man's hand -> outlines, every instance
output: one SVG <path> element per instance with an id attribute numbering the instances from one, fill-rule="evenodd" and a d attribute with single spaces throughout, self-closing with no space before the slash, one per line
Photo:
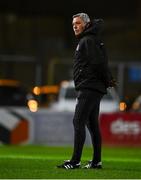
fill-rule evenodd
<path id="1" fill-rule="evenodd" d="M 115 79 L 113 79 L 109 81 L 109 87 L 116 87 L 118 83 L 117 82 Z"/>

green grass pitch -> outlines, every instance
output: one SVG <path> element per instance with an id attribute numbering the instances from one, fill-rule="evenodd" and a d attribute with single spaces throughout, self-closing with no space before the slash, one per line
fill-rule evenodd
<path id="1" fill-rule="evenodd" d="M 62 163 L 64 159 L 70 159 L 72 151 L 72 147 L 60 147 L 38 146 L 4 146 L 0 145 L 0 179 L 12 179 L 10 178 L 17 179 L 49 179 L 141 179 L 141 148 L 129 147 L 131 148 L 119 147 L 103 147 L 102 155 L 103 163 L 103 169 L 99 170 L 89 169 L 90 170 L 84 169 L 71 170 L 57 169 L 55 165 Z M 82 162 L 83 166 L 87 161 L 91 159 L 91 147 L 85 147 L 83 151 Z"/>

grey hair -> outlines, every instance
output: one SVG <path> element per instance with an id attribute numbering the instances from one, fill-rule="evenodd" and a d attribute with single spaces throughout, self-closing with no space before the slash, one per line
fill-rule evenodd
<path id="1" fill-rule="evenodd" d="M 86 24 L 90 22 L 90 18 L 89 18 L 88 14 L 84 13 L 80 13 L 73 15 L 73 18 L 78 17 L 80 17 L 84 22 Z"/>

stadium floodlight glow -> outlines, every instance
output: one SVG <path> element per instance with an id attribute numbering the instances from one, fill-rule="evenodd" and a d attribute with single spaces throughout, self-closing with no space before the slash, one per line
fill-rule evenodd
<path id="1" fill-rule="evenodd" d="M 125 111 L 127 107 L 126 103 L 124 102 L 120 102 L 119 107 L 120 111 Z"/>
<path id="2" fill-rule="evenodd" d="M 36 86 L 35 88 L 34 86 L 33 92 L 35 95 L 39 95 L 41 93 L 40 88 Z"/>
<path id="3" fill-rule="evenodd" d="M 32 112 L 36 112 L 38 109 L 38 102 L 35 100 L 29 100 L 28 103 L 29 110 Z"/>

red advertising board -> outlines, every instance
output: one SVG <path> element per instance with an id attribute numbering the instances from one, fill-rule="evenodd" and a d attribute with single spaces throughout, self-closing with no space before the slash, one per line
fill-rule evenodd
<path id="1" fill-rule="evenodd" d="M 141 114 L 139 113 L 112 113 L 110 114 L 101 114 L 100 118 L 101 130 L 103 142 L 103 144 L 120 145 L 140 145 L 141 147 Z"/>

